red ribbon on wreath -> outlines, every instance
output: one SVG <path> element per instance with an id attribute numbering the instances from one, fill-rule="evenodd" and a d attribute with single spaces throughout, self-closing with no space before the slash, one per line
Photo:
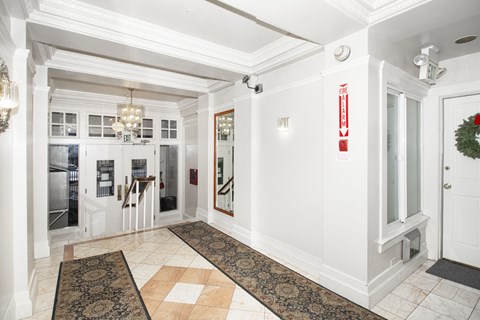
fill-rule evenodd
<path id="1" fill-rule="evenodd" d="M 480 125 L 480 113 L 476 115 L 474 122 L 475 125 Z"/>

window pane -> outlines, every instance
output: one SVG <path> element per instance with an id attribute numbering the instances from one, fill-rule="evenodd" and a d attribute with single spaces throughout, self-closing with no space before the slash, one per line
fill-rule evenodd
<path id="1" fill-rule="evenodd" d="M 143 138 L 153 138 L 153 130 L 151 129 L 143 129 Z"/>
<path id="2" fill-rule="evenodd" d="M 143 128 L 153 128 L 153 119 L 143 119 L 142 124 Z"/>
<path id="3" fill-rule="evenodd" d="M 63 123 L 63 113 L 59 112 L 52 112 L 52 123 Z"/>
<path id="4" fill-rule="evenodd" d="M 169 121 L 167 120 L 161 120 L 161 127 L 162 129 L 170 127 L 169 126 Z"/>
<path id="5" fill-rule="evenodd" d="M 104 135 L 102 136 L 107 137 L 116 137 L 116 134 L 114 130 L 110 127 L 104 127 Z"/>
<path id="6" fill-rule="evenodd" d="M 406 143 L 407 151 L 406 159 L 407 171 L 407 218 L 421 211 L 421 180 L 420 137 L 420 102 L 411 99 L 407 99 L 406 120 L 406 131 L 407 139 Z"/>
<path id="7" fill-rule="evenodd" d="M 68 125 L 67 128 L 66 132 L 67 136 L 77 136 L 77 130 L 76 125 Z"/>
<path id="8" fill-rule="evenodd" d="M 75 124 L 77 123 L 76 114 L 70 113 L 66 113 L 65 116 L 65 122 L 68 124 Z"/>
<path id="9" fill-rule="evenodd" d="M 102 125 L 102 120 L 100 115 L 89 115 L 89 125 Z"/>
<path id="10" fill-rule="evenodd" d="M 102 133 L 102 128 L 100 127 L 90 127 L 88 128 L 89 132 L 89 137 L 101 137 Z"/>
<path id="11" fill-rule="evenodd" d="M 177 121 L 175 120 L 170 120 L 170 129 L 176 129 L 177 127 Z"/>
<path id="12" fill-rule="evenodd" d="M 106 197 L 114 195 L 114 160 L 104 160 L 100 161 L 97 161 L 97 197 Z"/>
<path id="13" fill-rule="evenodd" d="M 170 133 L 170 138 L 172 139 L 176 139 L 177 137 L 177 130 L 171 130 Z"/>
<path id="14" fill-rule="evenodd" d="M 104 120 L 103 125 L 106 126 L 110 126 L 116 121 L 114 116 L 104 116 Z"/>
<path id="15" fill-rule="evenodd" d="M 387 223 L 390 223 L 399 219 L 398 210 L 398 185 L 399 181 L 398 170 L 398 101 L 399 97 L 388 93 L 387 98 L 387 198 Z"/>
<path id="16" fill-rule="evenodd" d="M 53 136 L 63 136 L 64 134 L 64 126 L 62 125 L 52 125 L 51 134 Z"/>
<path id="17" fill-rule="evenodd" d="M 167 130 L 162 130 L 161 133 L 161 138 L 164 139 L 168 139 L 169 135 L 168 133 L 170 132 Z"/>

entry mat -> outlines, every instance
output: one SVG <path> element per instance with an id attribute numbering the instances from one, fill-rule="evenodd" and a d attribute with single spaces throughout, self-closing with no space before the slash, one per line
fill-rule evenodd
<path id="1" fill-rule="evenodd" d="M 480 290 L 480 269 L 444 259 L 440 259 L 430 268 L 426 272 L 448 280 L 458 283 Z"/>

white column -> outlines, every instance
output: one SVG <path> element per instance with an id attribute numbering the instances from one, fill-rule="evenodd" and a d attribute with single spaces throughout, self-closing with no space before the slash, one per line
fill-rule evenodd
<path id="1" fill-rule="evenodd" d="M 50 89 L 48 86 L 48 67 L 44 66 L 36 66 L 36 74 L 34 78 L 33 105 L 33 116 L 35 120 L 33 124 L 33 155 L 35 160 L 33 168 L 34 176 L 34 235 L 35 259 L 46 257 L 50 255 L 50 251 L 48 233 L 48 121 L 49 95 Z"/>
<path id="2" fill-rule="evenodd" d="M 25 49 L 17 49 L 13 59 L 13 80 L 19 84 L 19 106 L 11 117 L 11 126 L 13 142 L 12 156 L 13 160 L 13 179 L 12 183 L 13 197 L 13 211 L 14 251 L 14 279 L 16 310 L 17 319 L 32 315 L 33 306 L 30 289 L 35 286 L 33 252 L 33 215 L 31 211 L 33 199 L 33 190 L 29 183 L 32 183 L 33 173 L 31 169 L 31 162 L 32 134 L 31 130 L 32 112 L 31 90 L 28 66 L 29 50 Z"/>

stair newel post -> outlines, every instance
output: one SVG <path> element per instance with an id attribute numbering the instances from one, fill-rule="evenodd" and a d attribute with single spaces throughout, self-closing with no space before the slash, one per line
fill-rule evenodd
<path id="1" fill-rule="evenodd" d="M 153 228 L 154 223 L 154 211 L 155 193 L 155 179 L 152 183 L 152 189 L 151 206 L 151 228 Z"/>
<path id="2" fill-rule="evenodd" d="M 137 179 L 136 182 L 136 201 L 135 223 L 135 230 L 138 230 L 138 226 L 139 208 L 139 183 Z"/>

